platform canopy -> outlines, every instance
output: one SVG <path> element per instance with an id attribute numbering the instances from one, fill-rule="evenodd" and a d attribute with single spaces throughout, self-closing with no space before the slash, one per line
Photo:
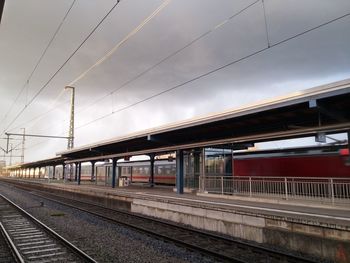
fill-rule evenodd
<path id="1" fill-rule="evenodd" d="M 18 164 L 10 166 L 5 167 L 5 169 L 11 170 L 22 169 L 33 168 L 40 167 L 55 166 L 59 165 L 63 165 L 67 158 L 63 157 L 59 156 L 61 157 L 57 157 L 41 160 L 35 162 L 31 162 L 22 164 Z"/>
<path id="2" fill-rule="evenodd" d="M 75 161 L 103 160 L 109 158 L 155 153 L 163 153 L 183 149 L 191 149 L 199 147 L 230 147 L 236 149 L 241 149 L 258 142 L 280 139 L 294 138 L 349 131 L 350 127 L 350 79 L 317 87 L 259 103 L 204 117 L 193 119 L 178 123 L 144 131 L 124 137 L 117 138 L 80 147 L 58 153 L 58 155 L 67 159 L 67 163 Z"/>
<path id="3" fill-rule="evenodd" d="M 3 12 L 4 4 L 5 4 L 5 0 L 0 0 L 0 24 L 1 22 Z"/>

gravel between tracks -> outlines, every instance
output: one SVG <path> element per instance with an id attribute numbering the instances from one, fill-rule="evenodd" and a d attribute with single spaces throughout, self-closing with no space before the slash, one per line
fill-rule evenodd
<path id="1" fill-rule="evenodd" d="M 34 196 L 21 190 L 15 189 L 13 186 L 0 182 L 0 192 L 6 196 L 53 229 L 68 240 L 75 244 L 99 262 L 155 262 L 159 263 L 168 262 L 203 262 L 205 263 L 216 262 L 214 259 L 206 257 L 198 253 L 189 251 L 183 248 L 178 247 L 173 244 L 158 240 L 122 226 L 118 226 L 83 212 L 52 202 Z"/>

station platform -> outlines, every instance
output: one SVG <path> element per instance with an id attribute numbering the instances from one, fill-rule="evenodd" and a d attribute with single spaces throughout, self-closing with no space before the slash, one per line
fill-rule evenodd
<path id="1" fill-rule="evenodd" d="M 78 185 L 72 182 L 66 183 L 43 180 L 33 180 L 13 178 L 1 178 L 1 182 L 30 184 L 54 191 L 65 192 L 71 196 L 82 197 L 111 206 L 123 208 L 132 212 L 180 223 L 193 227 L 226 235 L 232 237 L 265 244 L 272 247 L 279 247 L 300 253 L 309 254 L 315 257 L 329 259 L 336 262 L 350 262 L 350 207 L 311 203 L 307 201 L 293 201 L 266 199 L 252 199 L 248 197 L 227 198 L 219 195 L 215 196 L 206 194 L 185 193 L 180 195 L 174 192 L 172 187 L 150 187 L 146 185 L 131 185 L 126 187 L 114 188 L 93 184 L 84 184 Z"/>

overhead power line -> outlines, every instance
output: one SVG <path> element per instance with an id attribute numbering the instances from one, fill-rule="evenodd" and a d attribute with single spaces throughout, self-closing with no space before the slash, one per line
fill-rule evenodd
<path id="1" fill-rule="evenodd" d="M 56 30 L 50 40 L 43 52 L 39 58 L 33 69 L 26 80 L 9 109 L 4 116 L 0 123 L 3 123 L 12 110 L 14 106 L 20 97 L 24 90 L 28 85 L 39 65 L 46 54 L 49 48 L 53 42 L 61 28 L 71 10 L 74 5 L 76 1 L 77 0 L 73 0 L 71 4 L 65 14 Z"/>
<path id="2" fill-rule="evenodd" d="M 178 54 L 187 48 L 191 46 L 208 35 L 212 33 L 223 26 L 231 20 L 245 11 L 257 3 L 261 1 L 262 0 L 257 0 L 239 11 L 233 14 L 216 25 L 212 28 L 207 31 L 196 37 L 188 43 L 170 54 L 145 70 L 138 74 L 134 77 L 128 80 L 122 84 L 118 87 L 101 97 L 97 99 L 88 105 L 81 108 L 77 110 L 77 114 L 87 109 L 106 98 L 106 97 L 110 96 L 114 94 L 118 91 L 122 89 L 146 74 L 147 73 L 161 64 Z"/>
<path id="3" fill-rule="evenodd" d="M 113 90 L 99 98 L 94 101 L 86 106 L 79 108 L 75 113 L 79 113 L 91 107 L 97 103 L 101 101 L 107 97 L 112 95 L 118 91 L 122 89 L 146 74 L 161 64 L 178 54 L 182 51 L 191 46 L 208 35 L 212 33 L 223 26 L 231 20 L 245 11 L 262 0 L 257 0 L 235 13 L 230 15 L 229 17 L 220 22 L 212 28 L 196 37 L 188 43 L 170 54 L 159 61 L 153 65 L 149 67 L 134 77 L 128 80 Z M 113 49 L 107 53 L 108 55 Z M 63 123 L 66 119 L 62 120 Z M 137 28 L 141 27 L 139 25 Z"/>
<path id="4" fill-rule="evenodd" d="M 62 69 L 86 42 L 97 29 L 105 20 L 109 15 L 121 1 L 117 0 L 117 1 L 107 13 L 92 30 L 77 47 L 57 70 L 51 76 L 46 83 L 42 86 L 22 109 L 15 117 L 7 126 L 2 134 L 11 127 L 14 122 L 19 118 L 29 105 L 31 105 L 33 102 L 49 84 L 56 76 Z"/>
<path id="5" fill-rule="evenodd" d="M 349 16 L 350 12 L 343 15 L 334 19 L 328 21 L 312 28 L 299 33 L 259 50 L 241 58 L 233 61 L 215 69 L 184 82 L 180 84 L 160 92 L 131 104 L 114 111 L 111 113 L 105 115 L 83 124 L 77 127 L 76 129 L 79 129 L 89 125 L 97 121 L 101 120 L 114 114 L 125 110 L 164 94 L 193 82 L 216 72 L 232 65 L 238 63 L 263 52 L 267 50 L 282 44 L 294 39 L 325 26 L 342 19 Z M 30 146 L 29 149 L 43 143 L 43 141 Z M 209 33 L 204 33 L 200 38 L 201 38 Z M 158 64 L 162 62 L 160 62 L 155 65 L 151 67 L 154 68 Z M 179 50 L 172 54 L 180 52 Z M 257 1 L 252 4 L 254 4 L 260 1 Z M 183 50 L 186 46 L 182 48 Z M 148 69 L 145 71 L 149 71 Z M 186 45 L 189 46 L 190 44 Z"/>
<path id="6" fill-rule="evenodd" d="M 172 0 L 165 0 L 161 5 L 157 7 L 155 11 L 154 11 L 126 36 L 120 41 L 108 52 L 101 58 L 97 61 L 90 67 L 82 73 L 74 80 L 67 86 L 73 86 L 74 84 L 85 76 L 93 69 L 102 63 L 114 54 L 118 49 L 121 46 L 125 43 L 133 36 L 138 32 L 150 21 L 166 7 L 171 1 Z M 42 114 L 25 123 L 26 124 L 30 123 L 30 122 L 42 117 L 46 115 L 49 112 L 46 112 Z M 15 126 L 17 127 L 10 129 L 13 130 L 22 126 L 20 125 Z M 55 108 L 57 107 L 52 107 Z"/>
<path id="7" fill-rule="evenodd" d="M 68 86 L 72 86 L 77 82 L 83 78 L 93 69 L 98 66 L 109 58 L 126 42 L 133 36 L 138 32 L 150 21 L 160 12 L 172 1 L 170 0 L 165 0 L 154 12 L 145 19 L 134 29 L 125 37 L 113 47 L 110 51 L 97 61 L 90 67 L 82 73 L 75 79 L 70 83 L 69 82 Z"/>
<path id="8" fill-rule="evenodd" d="M 289 41 L 297 38 L 325 26 L 342 19 L 346 17 L 350 16 L 350 13 L 346 13 L 346 14 L 331 20 L 292 36 L 266 47 L 252 53 L 241 58 L 237 59 L 215 69 L 209 71 L 203 74 L 201 74 L 191 79 L 167 89 L 152 95 L 136 102 L 120 108 L 108 114 L 102 116 L 79 126 L 75 129 L 79 129 L 110 116 L 116 113 L 118 113 L 131 108 L 137 105 L 155 98 L 174 90 L 196 81 L 212 74 L 228 67 L 235 64 L 262 53 L 270 49 L 285 43 Z"/>

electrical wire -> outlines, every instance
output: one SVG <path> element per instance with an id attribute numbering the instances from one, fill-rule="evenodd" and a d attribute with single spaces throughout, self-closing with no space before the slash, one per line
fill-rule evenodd
<path id="1" fill-rule="evenodd" d="M 75 79 L 70 83 L 69 82 L 68 86 L 72 86 L 77 82 L 83 78 L 93 69 L 98 66 L 109 58 L 126 42 L 133 36 L 138 32 L 150 21 L 169 4 L 172 0 L 165 0 L 154 12 L 145 19 L 134 29 L 125 37 L 119 42 L 106 54 L 90 67 L 82 73 Z"/>
<path id="2" fill-rule="evenodd" d="M 69 86 L 73 86 L 76 82 L 80 80 L 84 77 L 93 69 L 102 63 L 110 57 L 125 43 L 133 36 L 138 32 L 150 21 L 166 7 L 173 0 L 166 0 L 159 6 L 146 18 L 135 28 L 126 36 L 120 41 L 108 52 L 101 58 L 90 67 L 82 73 L 74 80 L 67 85 Z M 27 124 L 32 121 L 37 119 L 37 117 L 29 121 L 24 124 Z M 21 126 L 19 125 L 14 128 L 10 129 L 13 130 L 17 128 Z M 40 116 L 45 116 L 48 112 L 45 113 Z"/>
<path id="3" fill-rule="evenodd" d="M 350 12 L 343 15 L 333 19 L 314 27 L 280 41 L 270 45 L 269 47 L 266 47 L 250 54 L 241 58 L 228 63 L 222 66 L 193 78 L 180 84 L 160 92 L 131 104 L 114 111 L 101 117 L 95 119 L 79 126 L 75 129 L 79 129 L 87 126 L 97 121 L 101 120 L 114 114 L 125 110 L 164 94 L 193 82 L 223 69 L 232 65 L 240 62 L 257 55 L 265 51 L 297 38 L 306 34 L 313 31 L 337 21 L 349 16 Z M 36 145 L 32 145 L 32 147 Z"/>
<path id="4" fill-rule="evenodd" d="M 189 47 L 201 39 L 208 35 L 212 33 L 223 26 L 231 20 L 245 11 L 254 5 L 261 1 L 262 0 L 257 0 L 235 13 L 230 15 L 230 16 L 219 23 L 212 28 L 198 36 L 194 38 L 194 39 L 184 46 L 178 49 L 155 64 L 143 71 L 139 74 L 127 81 L 117 88 L 94 101 L 88 105 L 81 108 L 76 111 L 76 113 L 79 113 L 91 107 L 97 103 L 101 101 L 107 97 L 112 95 L 136 80 L 161 64 L 166 61 L 178 54 L 185 49 Z M 69 86 L 73 85 L 75 83 L 70 83 Z M 66 121 L 68 119 L 63 119 L 62 122 Z M 107 53 L 109 54 L 111 51 Z M 139 25 L 138 28 L 140 27 Z"/>
<path id="5" fill-rule="evenodd" d="M 33 103 L 33 102 L 49 84 L 56 76 L 62 69 L 86 42 L 97 29 L 105 20 L 109 15 L 121 1 L 117 0 L 117 1 L 107 13 L 99 22 L 93 29 L 84 39 L 78 46 L 55 72 L 35 94 L 29 101 L 15 117 L 8 125 L 5 129 L 3 133 L 11 127 L 14 122 L 18 119 L 27 108 L 27 107 Z"/>
<path id="6" fill-rule="evenodd" d="M 30 123 L 33 122 L 35 122 L 31 125 L 33 125 L 38 121 L 56 109 L 61 107 L 61 106 L 66 104 L 70 102 L 70 99 L 66 100 L 63 102 L 57 105 L 58 101 L 63 94 L 64 93 L 64 89 L 62 89 L 60 93 L 58 95 L 54 100 L 51 107 L 47 110 L 41 114 L 36 116 L 29 120 L 18 125 L 14 127 L 9 130 L 10 132 L 22 127 L 24 127 Z"/>
<path id="7" fill-rule="evenodd" d="M 42 60 L 46 54 L 49 48 L 53 42 L 61 28 L 71 10 L 74 5 L 76 1 L 77 0 L 73 0 L 71 4 L 65 14 L 56 30 L 50 40 L 34 67 L 20 91 L 17 95 L 15 99 L 9 109 L 4 116 L 0 123 L 4 123 L 4 122 L 7 118 L 7 117 L 10 113 L 26 87 L 27 85 L 28 87 L 29 83 L 37 69 Z"/>
<path id="8" fill-rule="evenodd" d="M 350 16 L 350 13 L 346 13 L 346 14 L 326 22 L 297 34 L 280 41 L 269 46 L 261 49 L 241 58 L 237 59 L 215 69 L 209 71 L 203 74 L 201 74 L 196 77 L 179 84 L 167 89 L 152 95 L 136 102 L 120 108 L 108 114 L 102 116 L 79 126 L 75 129 L 79 129 L 87 126 L 97 121 L 99 121 L 116 113 L 118 113 L 131 108 L 137 105 L 155 98 L 160 96 L 164 94 L 179 88 L 196 81 L 212 74 L 233 65 L 252 57 L 262 53 L 270 49 L 285 43 L 291 40 L 295 39 L 308 33 L 330 24 L 346 17 Z"/>
<path id="9" fill-rule="evenodd" d="M 118 87 L 101 97 L 91 103 L 90 104 L 79 109 L 75 112 L 79 113 L 91 107 L 105 98 L 114 94 L 118 91 L 122 89 L 131 83 L 135 81 L 161 64 L 166 61 L 178 54 L 182 51 L 184 50 L 213 32 L 223 26 L 231 20 L 245 11 L 257 3 L 261 1 L 262 0 L 257 0 L 239 11 L 233 14 L 229 17 L 219 23 L 212 28 L 207 31 L 196 37 L 191 41 L 187 44 L 178 49 L 145 70 L 138 74 L 134 77 L 128 80 L 122 84 Z"/>

